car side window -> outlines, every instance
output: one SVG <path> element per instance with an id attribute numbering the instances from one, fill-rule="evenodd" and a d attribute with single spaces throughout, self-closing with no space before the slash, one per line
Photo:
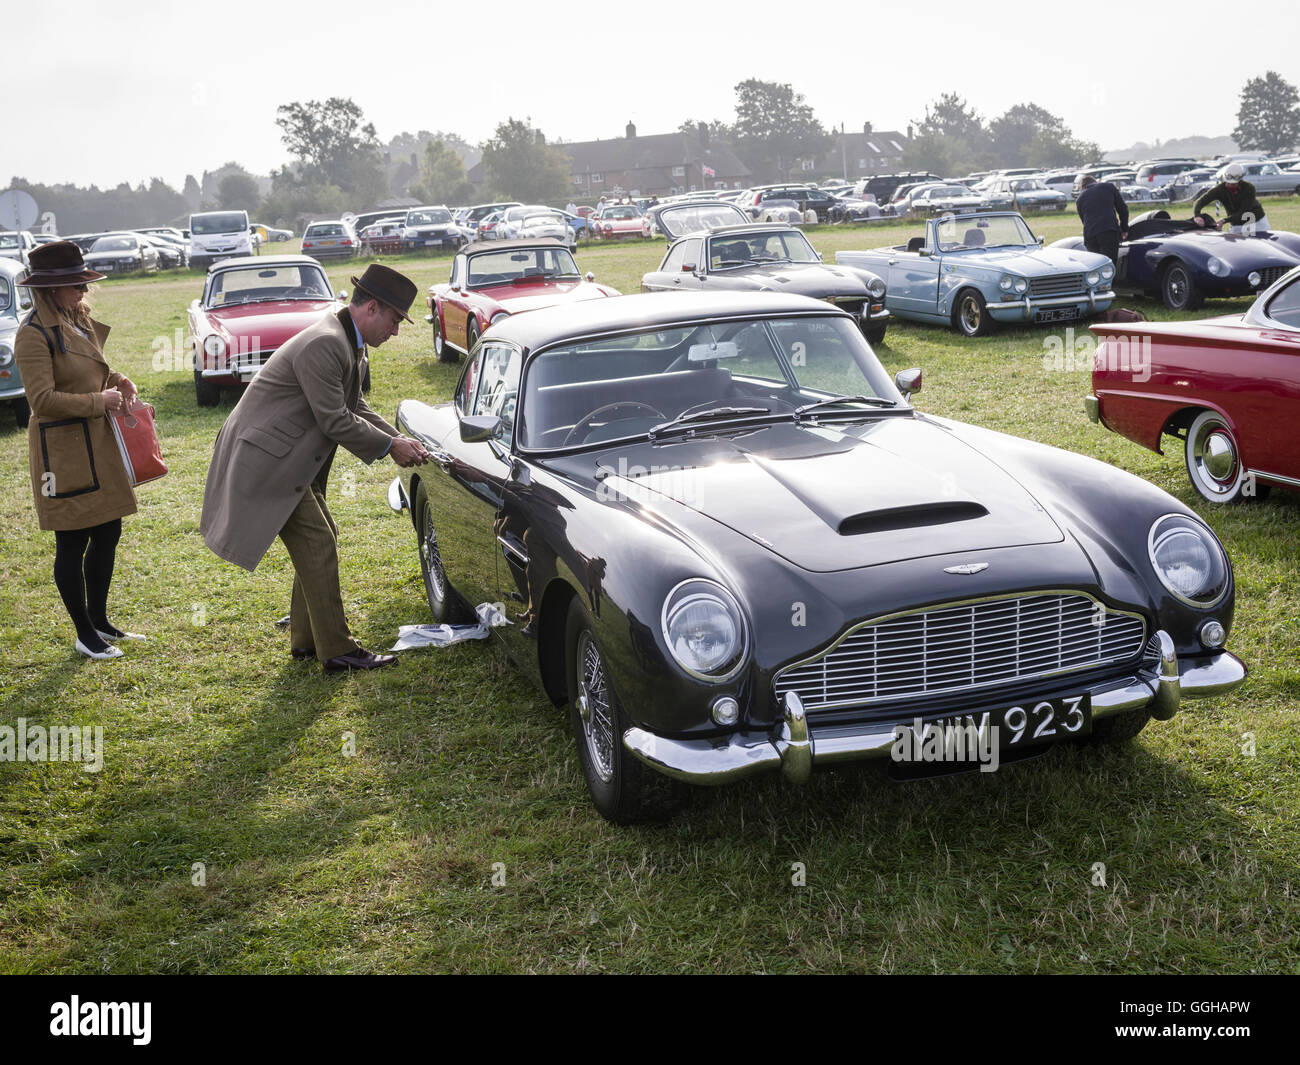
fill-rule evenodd
<path id="1" fill-rule="evenodd" d="M 1300 329 L 1300 283 L 1294 282 L 1270 299 L 1266 312 L 1268 317 L 1281 324 L 1291 328 Z"/>
<path id="2" fill-rule="evenodd" d="M 464 275 L 465 265 L 465 257 L 457 255 L 453 260 L 449 282 L 450 286 L 454 288 L 458 288 Z"/>
<path id="3" fill-rule="evenodd" d="M 661 272 L 680 272 L 681 268 L 685 261 L 685 250 L 690 241 L 686 241 L 678 244 L 673 248 L 669 252 L 660 268 Z"/>
<path id="4" fill-rule="evenodd" d="M 508 441 L 512 438 L 521 365 L 519 350 L 504 343 L 484 343 L 480 361 L 480 380 L 472 411 L 473 415 L 499 417 L 502 421 L 501 438 Z"/>
<path id="5" fill-rule="evenodd" d="M 481 349 L 478 357 L 468 363 L 456 392 L 454 403 L 457 410 L 460 414 L 468 416 L 475 396 L 485 349 Z"/>

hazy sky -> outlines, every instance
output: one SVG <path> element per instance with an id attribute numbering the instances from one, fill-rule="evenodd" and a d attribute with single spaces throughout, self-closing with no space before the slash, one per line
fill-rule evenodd
<path id="1" fill-rule="evenodd" d="M 274 119 L 278 104 L 338 95 L 354 98 L 385 141 L 402 130 L 441 129 L 481 142 L 506 116 L 527 117 L 553 141 L 622 136 L 629 118 L 643 134 L 673 131 L 683 119 L 734 119 L 734 85 L 748 77 L 792 83 L 825 125 L 905 129 L 941 91 L 957 91 L 988 118 L 1019 102 L 1034 102 L 1063 117 L 1076 135 L 1113 148 L 1195 134 L 1224 135 L 1232 130 L 1242 84 L 1270 68 L 1300 85 L 1300 16 L 1294 0 L 1260 0 L 1254 3 L 1068 3 L 1026 0 L 861 4 L 857 16 L 838 3 L 812 5 L 806 18 L 768 14 L 771 5 L 729 3 L 601 5 L 505 0 L 487 4 L 395 1 L 373 8 L 354 0 L 181 2 L 154 0 L 18 4 L 5 0 L 5 85 L 27 97 L 0 138 L 0 188 L 15 174 L 36 182 L 111 185 L 160 177 L 175 186 L 231 159 L 260 174 L 287 160 Z M 373 24 L 356 13 L 375 11 Z"/>

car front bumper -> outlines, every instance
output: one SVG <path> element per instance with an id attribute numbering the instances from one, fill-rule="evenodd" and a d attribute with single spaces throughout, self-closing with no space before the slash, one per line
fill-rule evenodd
<path id="1" fill-rule="evenodd" d="M 1089 314 L 1106 309 L 1115 297 L 1115 292 L 1108 291 L 1091 291 L 1085 295 L 1077 295 L 1037 298 L 1026 296 L 1020 299 L 987 303 L 986 307 L 992 313 L 994 318 L 1001 321 L 1018 320 L 1032 321 L 1037 312 L 1059 308 L 1078 307 L 1080 314 Z"/>
<path id="2" fill-rule="evenodd" d="M 889 758 L 896 744 L 896 730 L 909 724 L 900 719 L 861 724 L 810 726 L 797 694 L 785 695 L 783 721 L 772 731 L 738 732 L 729 737 L 701 740 L 682 740 L 662 737 L 639 727 L 628 728 L 623 737 L 624 747 L 641 761 L 665 775 L 696 785 L 723 785 L 750 776 L 778 770 L 795 784 L 807 781 L 813 767 L 860 760 Z M 1224 650 L 1180 665 L 1172 638 L 1162 631 L 1157 634 L 1162 648 L 1158 669 L 1115 681 L 1095 685 L 1089 690 L 1093 721 L 1145 707 L 1157 719 L 1168 720 L 1176 714 L 1183 698 L 1202 698 L 1221 694 L 1236 688 L 1248 675 L 1244 664 L 1234 655 Z"/>

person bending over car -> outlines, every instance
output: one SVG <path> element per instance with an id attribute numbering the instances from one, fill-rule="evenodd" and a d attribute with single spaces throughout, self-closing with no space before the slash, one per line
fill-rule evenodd
<path id="1" fill-rule="evenodd" d="M 1095 177 L 1088 175 L 1082 179 L 1083 188 L 1076 202 L 1076 210 L 1083 223 L 1083 237 L 1086 250 L 1108 256 L 1114 265 L 1118 266 L 1119 243 L 1127 236 L 1129 216 L 1128 209 L 1115 185 L 1108 182 L 1097 182 Z"/>
<path id="2" fill-rule="evenodd" d="M 1269 230 L 1270 226 L 1253 184 L 1243 180 L 1244 168 L 1237 162 L 1224 168 L 1222 181 L 1203 192 L 1196 200 L 1193 206 L 1193 213 L 1198 226 L 1205 226 L 1208 219 L 1202 217 L 1202 210 L 1211 203 L 1220 203 L 1228 214 L 1224 222 L 1231 227 L 1231 232 L 1251 235 L 1260 230 Z"/>

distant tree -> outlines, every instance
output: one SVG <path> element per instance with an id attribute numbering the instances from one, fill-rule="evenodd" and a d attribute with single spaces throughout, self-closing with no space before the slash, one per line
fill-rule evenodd
<path id="1" fill-rule="evenodd" d="M 426 144 L 419 174 L 419 183 L 410 187 L 411 194 L 429 203 L 456 204 L 466 199 L 472 194 L 472 187 L 466 178 L 466 172 L 459 155 L 440 139 L 433 139 Z"/>
<path id="2" fill-rule="evenodd" d="M 223 209 L 248 211 L 250 214 L 255 212 L 261 199 L 256 180 L 248 173 L 237 172 L 224 175 L 218 186 L 218 205 Z"/>
<path id="3" fill-rule="evenodd" d="M 988 134 L 981 116 L 956 93 L 945 93 L 927 106 L 925 117 L 916 123 L 919 134 L 940 135 L 967 141 L 974 150 L 980 150 Z"/>
<path id="4" fill-rule="evenodd" d="M 291 152 L 305 164 L 307 181 L 314 184 L 335 185 L 354 198 L 368 202 L 386 192 L 387 186 L 374 125 L 365 122 L 361 108 L 349 98 L 332 97 L 324 101 L 295 102 L 278 107 L 276 123 L 283 130 L 281 140 Z"/>
<path id="5" fill-rule="evenodd" d="M 733 128 L 736 146 L 754 171 L 779 178 L 788 178 L 800 159 L 815 159 L 828 149 L 831 138 L 802 96 L 794 92 L 791 85 L 764 81 L 751 78 L 736 84 L 736 121 Z"/>
<path id="6" fill-rule="evenodd" d="M 191 210 L 197 210 L 201 201 L 201 189 L 197 180 L 193 174 L 188 174 L 185 181 L 182 194 L 188 205 Z"/>
<path id="7" fill-rule="evenodd" d="M 514 198 L 525 202 L 546 203 L 559 203 L 569 196 L 572 185 L 571 161 L 562 149 L 548 145 L 543 134 L 524 121 L 511 118 L 496 127 L 494 137 L 482 145 L 482 160 L 490 195 Z"/>
<path id="8" fill-rule="evenodd" d="M 722 120 L 715 120 L 706 121 L 686 120 L 679 125 L 678 132 L 695 137 L 706 144 L 716 141 L 730 143 L 734 137 L 734 129 Z"/>
<path id="9" fill-rule="evenodd" d="M 1090 161 L 1099 155 L 1099 148 L 1095 143 L 1076 140 L 1062 119 L 1035 104 L 1017 104 L 989 124 L 990 148 L 999 165 L 1006 167 L 1077 165 Z"/>
<path id="10" fill-rule="evenodd" d="M 1267 71 L 1264 75 L 1250 80 L 1242 89 L 1236 127 L 1231 135 L 1242 149 L 1272 152 L 1281 152 L 1293 148 L 1300 140 L 1300 95 L 1295 87 L 1273 71 Z"/>
<path id="11" fill-rule="evenodd" d="M 347 201 L 343 190 L 336 186 L 315 181 L 301 169 L 287 165 L 271 173 L 272 189 L 261 205 L 261 220 L 271 225 L 288 226 L 299 232 L 311 220 L 337 218 L 345 211 Z"/>
<path id="12" fill-rule="evenodd" d="M 976 169 L 985 169 L 996 165 L 997 159 L 992 149 L 988 130 L 981 116 L 957 93 L 945 93 L 927 105 L 925 116 L 913 122 L 909 129 L 911 140 L 903 155 L 903 166 L 910 170 L 926 170 L 947 176 L 954 176 Z"/>

